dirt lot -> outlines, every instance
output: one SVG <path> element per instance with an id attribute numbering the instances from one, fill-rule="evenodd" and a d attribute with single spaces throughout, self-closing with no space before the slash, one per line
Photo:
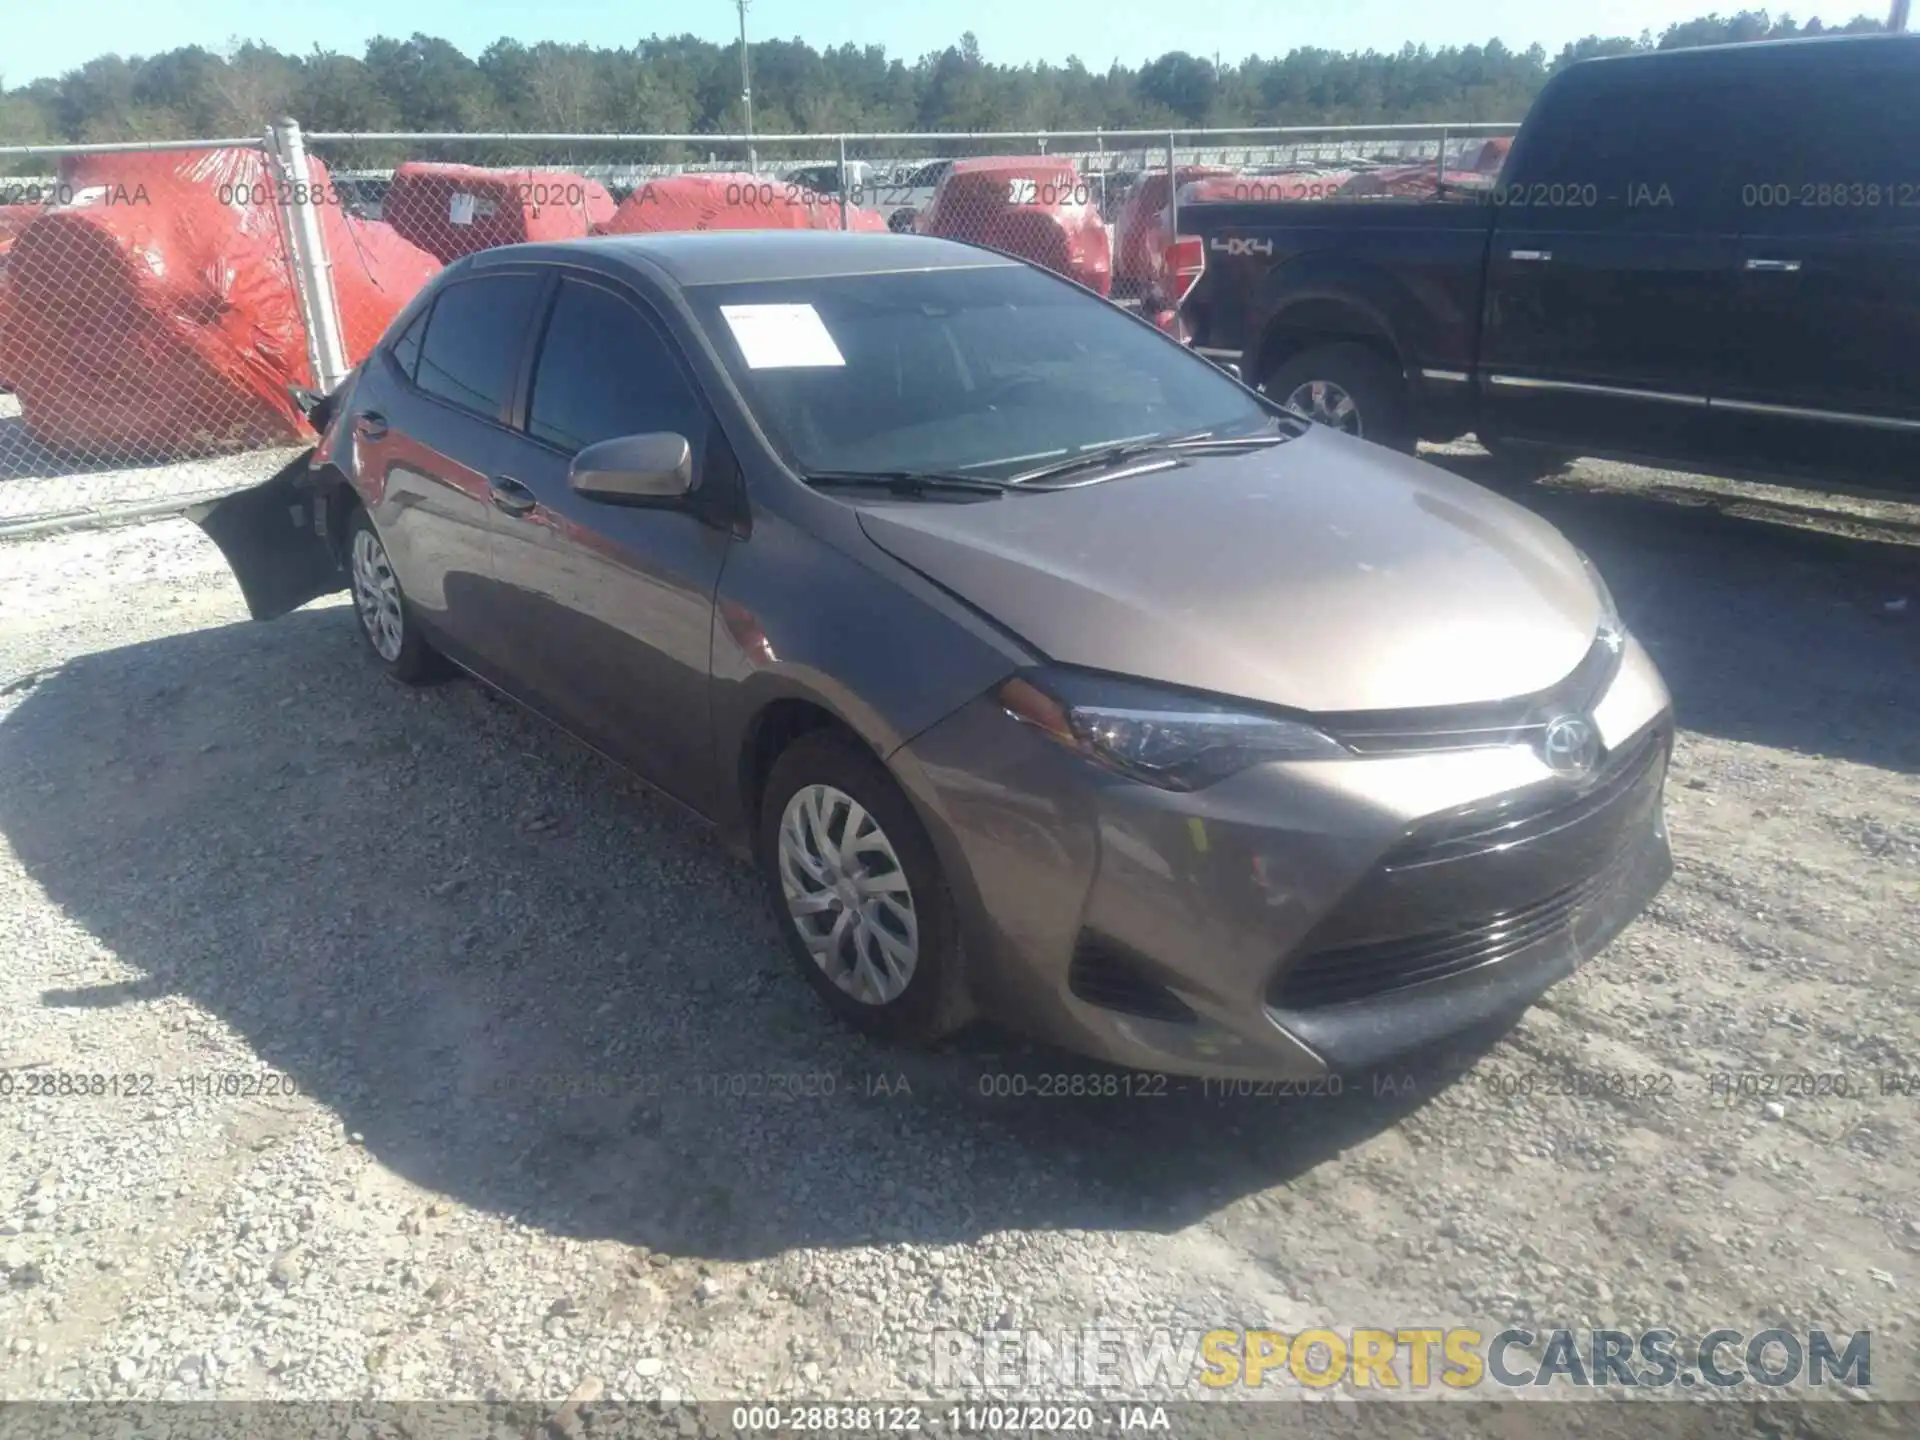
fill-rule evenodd
<path id="1" fill-rule="evenodd" d="M 992 1099 L 995 1079 L 1085 1068 L 986 1032 L 931 1056 L 884 1051 L 834 1028 L 787 965 L 753 879 L 693 822 L 567 740 L 468 683 L 407 693 L 374 672 L 338 603 L 253 626 L 213 546 L 182 521 L 0 544 L 0 1066 L 16 1088 L 0 1101 L 0 1395 L 11 1397 L 562 1398 L 591 1377 L 609 1398 L 928 1395 L 931 1330 L 1538 1324 L 1873 1330 L 1873 1394 L 1920 1397 L 1920 1093 L 1893 1093 L 1920 1062 L 1920 562 L 1912 513 L 1751 491 L 1745 513 L 1657 476 L 1587 465 L 1526 497 L 1595 556 L 1672 685 L 1682 726 L 1670 799 L 1678 875 L 1647 918 L 1504 1036 L 1422 1070 L 1403 1093 L 1296 1099 Z M 25 1094 L 26 1075 L 114 1075 L 120 1095 Z M 1810 1097 L 1760 1076 L 1827 1075 Z"/>

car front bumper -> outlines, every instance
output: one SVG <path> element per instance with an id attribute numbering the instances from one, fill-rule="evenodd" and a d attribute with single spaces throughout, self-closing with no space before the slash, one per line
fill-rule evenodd
<path id="1" fill-rule="evenodd" d="M 1555 776 L 1531 749 L 1516 746 L 1264 765 L 1194 793 L 1168 793 L 1104 771 L 1008 716 L 992 696 L 975 701 L 896 752 L 890 762 L 925 816 L 961 913 L 969 982 L 983 1011 L 1045 1040 L 1131 1068 L 1204 1076 L 1302 1079 L 1367 1071 L 1519 1011 L 1605 946 L 1645 908 L 1672 872 L 1662 801 L 1671 730 L 1669 697 L 1649 657 L 1630 639 L 1610 685 L 1591 712 L 1607 749 L 1599 766 L 1578 784 Z"/>

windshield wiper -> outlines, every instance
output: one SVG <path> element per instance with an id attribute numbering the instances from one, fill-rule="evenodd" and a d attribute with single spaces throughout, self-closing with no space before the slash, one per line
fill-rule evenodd
<path id="1" fill-rule="evenodd" d="M 1173 440 L 1165 439 L 1119 442 L 1082 451 L 1066 458 L 1012 477 L 1009 484 L 1024 485 L 1034 481 L 1047 479 L 1089 468 L 1105 468 L 1167 449 Z"/>
<path id="2" fill-rule="evenodd" d="M 1168 442 L 1162 448 L 1185 452 L 1221 449 L 1263 448 L 1281 443 L 1293 437 L 1276 431 L 1237 436 L 1206 436 Z"/>
<path id="3" fill-rule="evenodd" d="M 818 486 L 844 486 L 884 489 L 896 494 L 908 496 L 930 493 L 955 493 L 998 497 L 1008 491 L 1005 483 L 979 477 L 937 472 L 923 472 L 902 470 L 866 471 L 811 470 L 802 473 L 807 483 Z"/>
<path id="4" fill-rule="evenodd" d="M 1009 483 L 1023 485 L 1089 468 L 1104 468 L 1162 452 L 1188 453 L 1218 449 L 1258 448 L 1280 443 L 1290 437 L 1283 432 L 1271 431 L 1242 436 L 1222 437 L 1209 432 L 1122 442 L 1096 447 L 1013 477 Z"/>

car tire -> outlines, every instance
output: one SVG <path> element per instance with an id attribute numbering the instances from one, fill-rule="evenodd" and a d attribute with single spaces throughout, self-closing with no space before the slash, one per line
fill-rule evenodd
<path id="1" fill-rule="evenodd" d="M 1413 452 L 1417 439 L 1404 377 L 1388 359 L 1369 347 L 1355 342 L 1317 346 L 1281 362 L 1265 377 L 1260 388 L 1272 400 L 1287 405 L 1305 392 L 1310 400 L 1299 407 L 1306 413 L 1313 413 L 1311 398 L 1318 386 L 1320 413 L 1313 416 L 1361 438 L 1407 453 Z"/>
<path id="2" fill-rule="evenodd" d="M 838 1017 L 863 1032 L 896 1042 L 927 1044 L 958 1029 L 968 1020 L 956 911 L 932 843 L 905 794 L 872 752 L 843 732 L 819 729 L 800 736 L 774 763 L 763 794 L 757 850 L 772 909 L 789 952 L 804 977 Z M 843 862 L 849 822 L 861 846 Z"/>
<path id="3" fill-rule="evenodd" d="M 409 685 L 425 685 L 446 677 L 452 667 L 423 639 L 388 558 L 385 547 L 366 510 L 356 505 L 349 516 L 344 539 L 345 560 L 357 630 L 378 663 L 392 678 Z"/>
<path id="4" fill-rule="evenodd" d="M 888 228 L 893 234 L 909 234 L 913 232 L 917 211 L 908 207 L 902 207 L 892 212 L 887 221 Z"/>

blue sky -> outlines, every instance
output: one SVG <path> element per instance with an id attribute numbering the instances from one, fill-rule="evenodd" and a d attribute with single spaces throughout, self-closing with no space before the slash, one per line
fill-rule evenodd
<path id="1" fill-rule="evenodd" d="M 1766 0 L 1595 0 L 1591 3 L 1546 5 L 1518 1 L 1343 0 L 1334 5 L 1296 0 L 1219 0 L 1190 8 L 1163 0 L 969 0 L 963 4 L 878 4 L 868 0 L 754 0 L 748 13 L 751 38 L 802 38 L 818 48 L 841 43 L 877 44 L 908 60 L 951 43 L 971 27 L 987 59 L 1010 64 L 1078 55 L 1096 70 L 1117 59 L 1130 65 L 1176 48 L 1228 60 L 1316 45 L 1338 50 L 1474 43 L 1497 37 L 1517 49 L 1537 41 L 1550 51 L 1586 34 L 1634 34 L 1719 9 L 1726 14 Z M 0 39 L 0 80 L 10 87 L 70 69 L 104 51 L 141 55 L 193 42 L 218 51 L 232 38 L 263 40 L 281 49 L 304 52 L 314 45 L 357 54 L 368 37 L 422 31 L 447 38 L 472 55 L 498 37 L 618 45 L 655 33 L 692 32 L 718 41 L 738 33 L 732 0 L 537 0 L 300 0 L 270 5 L 254 0 L 10 0 Z M 1859 0 L 1835 9 L 1794 9 L 1837 24 L 1857 11 L 1884 12 L 1882 0 Z"/>

